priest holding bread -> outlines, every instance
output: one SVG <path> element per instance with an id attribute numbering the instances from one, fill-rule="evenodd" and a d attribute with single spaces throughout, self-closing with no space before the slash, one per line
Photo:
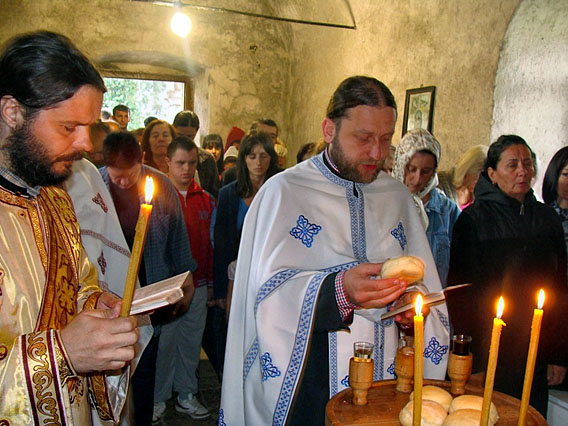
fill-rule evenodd
<path id="1" fill-rule="evenodd" d="M 412 327 L 413 310 L 381 322 L 381 314 L 414 299 L 418 293 L 441 291 L 441 285 L 423 227 L 408 189 L 381 170 L 394 134 L 397 112 L 393 95 L 383 83 L 371 77 L 355 76 L 343 81 L 332 95 L 322 127 L 327 147 L 322 153 L 268 180 L 259 191 L 250 207 L 244 224 L 234 285 L 225 361 L 219 424 L 324 425 L 325 405 L 331 397 L 348 386 L 349 359 L 353 356 L 353 342 L 364 341 L 373 343 L 374 380 L 393 379 L 399 329 Z M 431 307 L 424 326 L 424 377 L 440 379 L 445 377 L 449 339 L 448 318 L 445 304 Z M 410 255 L 420 259 L 406 257 L 410 266 L 395 258 Z"/>

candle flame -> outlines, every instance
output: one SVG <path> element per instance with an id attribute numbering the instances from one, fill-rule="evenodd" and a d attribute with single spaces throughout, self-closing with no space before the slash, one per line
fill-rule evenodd
<path id="1" fill-rule="evenodd" d="M 538 309 L 541 310 L 543 306 L 545 298 L 545 294 L 542 288 L 539 293 L 538 300 Z"/>
<path id="2" fill-rule="evenodd" d="M 145 191 L 145 203 L 149 205 L 152 199 L 154 189 L 153 180 L 151 177 L 147 176 L 146 178 Z"/>
<path id="3" fill-rule="evenodd" d="M 497 314 L 497 318 L 500 319 L 501 319 L 504 309 L 504 300 L 502 296 L 501 296 L 498 303 Z"/>
<path id="4" fill-rule="evenodd" d="M 417 316 L 420 316 L 421 314 L 423 304 L 423 300 L 421 295 L 418 295 L 417 299 L 416 297 L 415 307 L 415 311 Z"/>

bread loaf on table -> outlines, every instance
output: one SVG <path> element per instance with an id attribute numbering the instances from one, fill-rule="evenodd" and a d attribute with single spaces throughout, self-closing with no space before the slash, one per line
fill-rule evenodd
<path id="1" fill-rule="evenodd" d="M 422 400 L 421 426 L 442 426 L 447 414 L 446 410 L 437 402 L 429 400 Z M 403 426 L 412 426 L 413 422 L 413 401 L 409 401 L 401 411 L 399 414 L 399 420 Z"/>
<path id="2" fill-rule="evenodd" d="M 481 412 L 482 407 L 483 403 L 483 399 L 481 396 L 471 395 L 463 395 L 453 399 L 449 409 L 450 414 L 455 411 L 468 409 L 472 409 Z M 489 416 L 489 424 L 493 425 L 497 422 L 499 418 L 498 413 L 496 407 L 493 402 L 491 402 Z"/>
<path id="3" fill-rule="evenodd" d="M 422 400 L 430 400 L 434 401 L 438 403 L 447 411 L 448 411 L 453 398 L 451 394 L 445 390 L 437 386 L 428 385 L 423 387 L 422 392 Z M 413 401 L 414 393 L 412 392 L 409 397 L 409 401 Z"/>

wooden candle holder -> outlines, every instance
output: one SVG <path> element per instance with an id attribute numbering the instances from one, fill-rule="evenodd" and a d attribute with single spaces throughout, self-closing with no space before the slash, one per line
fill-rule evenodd
<path id="1" fill-rule="evenodd" d="M 395 360 L 395 372 L 397 379 L 396 390 L 402 392 L 410 393 L 413 389 L 413 385 L 412 385 L 414 373 L 414 349 L 409 346 L 398 347 Z"/>
<path id="2" fill-rule="evenodd" d="M 353 396 L 352 401 L 354 405 L 367 405 L 367 397 L 368 391 L 373 382 L 373 377 L 374 363 L 372 359 L 361 359 L 353 357 L 350 359 L 349 370 L 349 384 L 353 391 Z"/>
<path id="3" fill-rule="evenodd" d="M 465 386 L 471 375 L 472 367 L 472 354 L 466 355 L 457 355 L 451 352 L 449 356 L 448 367 L 448 375 L 451 380 L 451 387 L 450 392 L 456 396 L 463 395 L 465 392 Z"/>

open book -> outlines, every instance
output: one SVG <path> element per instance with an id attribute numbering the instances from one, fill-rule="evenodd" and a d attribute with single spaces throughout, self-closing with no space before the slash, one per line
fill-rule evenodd
<path id="1" fill-rule="evenodd" d="M 136 315 L 150 311 L 175 303 L 180 300 L 183 296 L 182 286 L 187 277 L 190 272 L 186 272 L 175 276 L 135 290 L 131 307 L 130 315 Z"/>
<path id="2" fill-rule="evenodd" d="M 440 292 L 434 292 L 423 295 L 423 305 L 433 305 L 438 304 L 445 301 L 446 297 L 445 293 L 449 291 L 464 287 L 471 286 L 472 285 L 469 283 L 457 285 L 447 287 Z M 410 309 L 414 309 L 414 303 L 408 303 L 381 315 L 381 320 L 385 320 Z"/>

